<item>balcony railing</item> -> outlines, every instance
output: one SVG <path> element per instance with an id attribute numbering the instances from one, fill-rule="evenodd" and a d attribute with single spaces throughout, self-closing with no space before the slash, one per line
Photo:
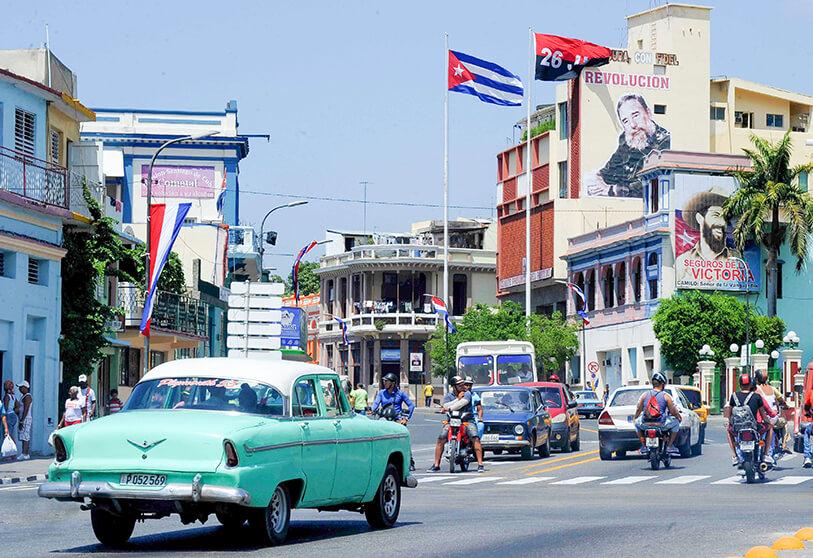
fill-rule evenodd
<path id="1" fill-rule="evenodd" d="M 370 245 L 356 246 L 347 252 L 323 257 L 322 262 L 324 267 L 330 267 L 360 261 L 422 260 L 433 262 L 442 263 L 444 251 L 442 246 L 428 245 Z M 449 248 L 449 262 L 455 264 L 470 264 L 495 265 L 495 251 L 476 249 Z"/>
<path id="2" fill-rule="evenodd" d="M 11 149 L 0 146 L 0 189 L 15 193 L 21 196 L 47 204 L 67 209 L 69 205 L 68 174 L 66 168 L 54 164 Z"/>
<path id="3" fill-rule="evenodd" d="M 208 337 L 208 304 L 198 299 L 166 292 L 158 291 L 153 311 L 151 328 L 154 328 L 204 338 Z M 125 283 L 118 286 L 118 304 L 124 311 L 124 327 L 139 327 L 144 306 L 144 293 L 139 290 L 137 286 Z"/>
<path id="4" fill-rule="evenodd" d="M 438 318 L 437 314 L 417 313 L 366 313 L 349 316 L 346 320 L 350 333 L 355 329 L 371 329 L 386 328 L 387 326 L 398 327 L 420 327 L 433 329 L 437 328 Z M 319 327 L 322 332 L 342 331 L 336 322 L 332 320 L 319 321 Z"/>

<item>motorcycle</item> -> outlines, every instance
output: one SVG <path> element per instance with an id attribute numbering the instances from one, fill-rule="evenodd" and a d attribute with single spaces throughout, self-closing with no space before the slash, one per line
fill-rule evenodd
<path id="1" fill-rule="evenodd" d="M 778 461 L 786 452 L 784 445 L 784 440 L 786 435 L 787 423 L 786 419 L 780 417 L 773 426 L 773 435 L 772 446 L 770 450 L 770 455 L 773 461 L 775 468 L 778 464 Z"/>
<path id="2" fill-rule="evenodd" d="M 671 464 L 671 456 L 668 451 L 668 446 L 669 432 L 661 428 L 647 428 L 645 435 L 645 446 L 648 452 L 647 457 L 649 461 L 651 469 L 656 471 L 659 470 L 661 461 L 665 468 L 669 468 Z"/>
<path id="3" fill-rule="evenodd" d="M 400 420 L 400 415 L 392 404 L 391 403 L 383 405 L 370 415 L 377 417 L 378 420 L 385 420 L 393 422 L 396 422 Z M 409 470 L 414 472 L 415 468 L 414 459 L 410 451 L 410 463 Z"/>
<path id="4" fill-rule="evenodd" d="M 462 412 L 458 410 L 447 412 L 448 433 L 445 456 L 449 463 L 449 469 L 450 473 L 454 473 L 457 464 L 463 472 L 467 472 L 470 463 L 476 459 L 473 445 L 466 432 L 466 424 L 472 420 L 473 416 L 471 412 Z"/>
<path id="5" fill-rule="evenodd" d="M 735 432 L 735 438 L 737 453 L 740 458 L 740 466 L 746 479 L 746 483 L 750 484 L 754 482 L 757 475 L 761 481 L 765 479 L 765 473 L 772 467 L 762 459 L 765 451 L 765 440 L 755 429 L 749 428 L 744 428 Z"/>

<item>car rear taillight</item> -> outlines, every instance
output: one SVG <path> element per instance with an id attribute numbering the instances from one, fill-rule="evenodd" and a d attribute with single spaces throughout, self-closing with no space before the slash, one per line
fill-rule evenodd
<path id="1" fill-rule="evenodd" d="M 53 443 L 55 451 L 55 460 L 58 462 L 63 462 L 67 460 L 67 451 L 64 442 L 60 436 L 54 436 Z"/>
<path id="2" fill-rule="evenodd" d="M 610 412 L 604 411 L 600 416 L 598 422 L 599 425 L 603 425 L 614 426 L 614 423 L 612 418 L 609 413 Z"/>
<path id="3" fill-rule="evenodd" d="M 234 446 L 231 441 L 225 441 L 224 445 L 226 456 L 226 465 L 229 467 L 233 467 L 237 466 L 239 461 L 236 450 Z"/>
<path id="4" fill-rule="evenodd" d="M 604 403 L 602 402 L 598 402 L 597 405 L 599 408 L 603 408 L 604 407 Z"/>
<path id="5" fill-rule="evenodd" d="M 658 434 L 657 430 L 652 429 L 648 429 L 650 430 L 647 430 L 646 434 L 648 438 L 657 438 L 657 434 Z"/>
<path id="6" fill-rule="evenodd" d="M 741 439 L 744 441 L 752 441 L 754 440 L 754 436 L 752 431 L 746 430 L 741 433 Z"/>

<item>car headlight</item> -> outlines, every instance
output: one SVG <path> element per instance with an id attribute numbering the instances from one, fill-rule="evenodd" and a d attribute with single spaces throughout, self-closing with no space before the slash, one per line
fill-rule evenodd
<path id="1" fill-rule="evenodd" d="M 565 422 L 566 418 L 566 414 L 565 413 L 561 413 L 551 419 L 553 423 L 561 423 Z"/>
<path id="2" fill-rule="evenodd" d="M 525 429 L 524 428 L 522 425 L 517 425 L 514 427 L 514 431 L 516 435 L 522 435 Z"/>

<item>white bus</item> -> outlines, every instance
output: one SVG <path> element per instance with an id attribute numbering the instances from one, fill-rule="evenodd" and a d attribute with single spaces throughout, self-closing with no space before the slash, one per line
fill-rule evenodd
<path id="1" fill-rule="evenodd" d="M 457 373 L 462 376 L 471 376 L 474 381 L 475 385 L 513 385 L 521 383 L 538 381 L 534 348 L 530 342 L 509 340 L 505 341 L 464 342 L 457 345 L 456 360 Z"/>

